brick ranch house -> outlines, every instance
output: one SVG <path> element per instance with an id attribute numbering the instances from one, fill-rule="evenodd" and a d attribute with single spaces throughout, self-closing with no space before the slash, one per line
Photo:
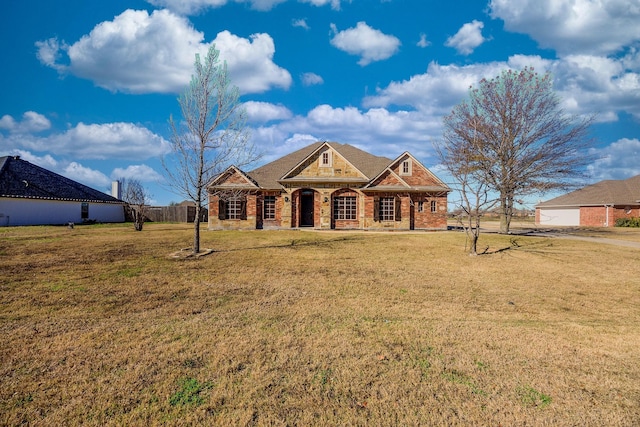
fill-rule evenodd
<path id="1" fill-rule="evenodd" d="M 318 229 L 403 230 L 426 230 L 447 229 L 447 195 L 450 188 L 406 151 L 395 160 L 372 155 L 353 146 L 334 142 L 317 142 L 249 172 L 245 172 L 233 166 L 216 177 L 208 186 L 209 202 L 209 229 L 277 229 L 307 227 Z"/>
<path id="2" fill-rule="evenodd" d="M 613 227 L 619 218 L 640 217 L 640 175 L 624 180 L 607 180 L 596 183 L 547 201 L 540 203 L 536 206 L 536 225 L 578 226 Z"/>

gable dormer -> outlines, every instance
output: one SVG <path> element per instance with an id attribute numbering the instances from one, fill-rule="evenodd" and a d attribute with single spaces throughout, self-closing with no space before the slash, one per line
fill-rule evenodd
<path id="1" fill-rule="evenodd" d="M 280 178 L 280 182 L 289 182 L 300 181 L 304 182 L 323 181 L 340 181 L 366 183 L 369 179 L 347 159 L 329 143 L 325 142 L 313 152 L 301 161 L 293 168 Z"/>
<path id="2" fill-rule="evenodd" d="M 392 170 L 407 184 L 412 187 L 419 186 L 442 186 L 446 187 L 446 185 L 409 153 L 405 152 L 395 160 L 392 163 L 389 167 Z"/>
<path id="3" fill-rule="evenodd" d="M 214 178 L 208 186 L 208 190 L 250 190 L 258 188 L 258 187 L 254 181 L 242 171 L 238 168 L 234 166 L 231 166 Z"/>

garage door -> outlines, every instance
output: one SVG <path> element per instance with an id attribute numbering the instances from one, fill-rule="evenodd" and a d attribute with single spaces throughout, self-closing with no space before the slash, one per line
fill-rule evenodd
<path id="1" fill-rule="evenodd" d="M 540 225 L 572 226 L 576 226 L 580 225 L 580 208 L 564 209 L 558 209 L 540 208 Z"/>

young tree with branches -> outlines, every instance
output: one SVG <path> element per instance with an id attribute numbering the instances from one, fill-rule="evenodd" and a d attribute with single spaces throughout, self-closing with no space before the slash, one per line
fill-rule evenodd
<path id="1" fill-rule="evenodd" d="M 469 243 L 468 250 L 470 255 L 478 255 L 477 247 L 480 234 L 481 217 L 485 212 L 493 207 L 497 202 L 490 194 L 489 186 L 482 178 L 482 171 L 472 162 L 467 161 L 468 154 L 467 141 L 459 138 L 453 138 L 446 141 L 440 141 L 435 144 L 436 151 L 442 164 L 453 179 L 454 183 L 452 187 L 456 190 L 460 198 L 457 203 L 461 213 L 457 216 L 458 224 L 463 228 Z M 476 119 L 466 123 L 467 133 L 471 138 L 478 138 L 478 133 L 477 127 L 479 123 Z"/>
<path id="2" fill-rule="evenodd" d="M 135 231 L 142 231 L 146 217 L 146 214 L 149 203 L 150 196 L 142 185 L 139 180 L 133 179 L 122 179 L 120 180 L 123 190 L 123 199 L 129 206 L 129 212 L 133 220 Z"/>
<path id="3" fill-rule="evenodd" d="M 239 89 L 231 84 L 228 74 L 226 62 L 220 62 L 218 50 L 212 45 L 203 61 L 196 55 L 195 72 L 191 79 L 190 85 L 178 99 L 183 119 L 177 122 L 170 118 L 172 153 L 163 161 L 169 184 L 181 195 L 194 202 L 196 210 L 194 223 L 193 254 L 200 253 L 200 227 L 201 209 L 206 200 L 206 187 L 210 181 L 227 167 L 233 164 L 239 168 L 257 160 L 258 156 L 249 136 L 246 126 L 246 112 L 239 100 Z"/>
<path id="4" fill-rule="evenodd" d="M 515 199 L 519 197 L 572 187 L 591 159 L 587 152 L 592 142 L 588 135 L 589 128 L 595 117 L 582 118 L 565 114 L 560 105 L 560 100 L 553 90 L 551 74 L 547 73 L 541 76 L 530 67 L 519 71 L 508 70 L 492 80 L 483 79 L 476 88 L 470 89 L 469 97 L 456 106 L 450 114 L 444 118 L 443 144 L 457 149 L 456 161 L 474 171 L 474 176 L 496 194 L 499 207 L 501 233 L 509 233 Z"/>

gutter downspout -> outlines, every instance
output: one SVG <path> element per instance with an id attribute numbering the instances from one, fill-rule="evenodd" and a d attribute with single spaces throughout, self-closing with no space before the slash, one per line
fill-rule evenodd
<path id="1" fill-rule="evenodd" d="M 606 204 L 605 203 L 606 213 L 605 221 L 604 225 L 605 227 L 609 227 L 609 207 L 611 207 L 614 205 Z"/>

